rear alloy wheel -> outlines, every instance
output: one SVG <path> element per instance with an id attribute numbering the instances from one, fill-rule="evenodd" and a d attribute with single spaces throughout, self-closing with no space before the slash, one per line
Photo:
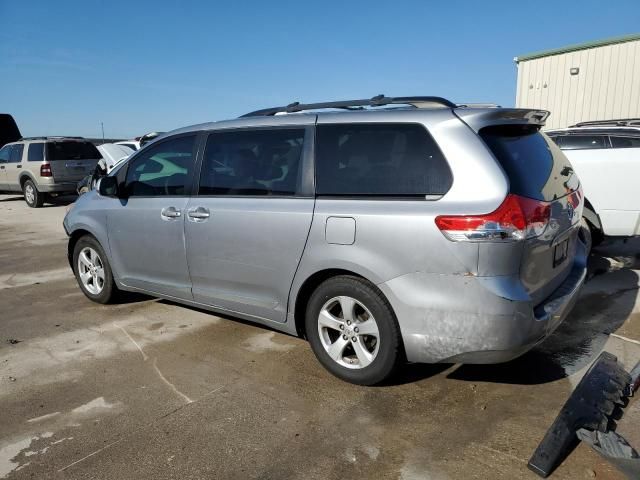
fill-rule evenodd
<path id="1" fill-rule="evenodd" d="M 319 361 L 334 375 L 349 382 L 362 385 L 370 385 L 379 383 L 390 377 L 400 362 L 402 356 L 400 352 L 401 344 L 399 329 L 393 312 L 387 300 L 375 286 L 360 278 L 349 276 L 336 276 L 322 283 L 312 295 L 307 307 L 306 320 L 306 330 L 309 341 Z"/>
<path id="2" fill-rule="evenodd" d="M 43 206 L 45 194 L 37 190 L 37 188 L 32 180 L 28 179 L 23 185 L 23 192 L 25 200 L 28 206 L 32 208 L 39 208 Z"/>
<path id="3" fill-rule="evenodd" d="M 329 299 L 321 309 L 318 319 L 318 334 L 326 353 L 338 364 L 348 369 L 361 369 L 366 367 L 374 361 L 379 349 L 380 342 L 378 326 L 375 319 L 364 305 L 354 298 L 347 296 L 340 296 Z"/>
<path id="4" fill-rule="evenodd" d="M 99 243 L 92 236 L 86 236 L 79 239 L 74 248 L 73 257 L 73 266 L 76 279 L 84 294 L 93 301 L 104 304 L 109 303 L 115 298 L 117 291 L 109 264 L 105 254 Z"/>

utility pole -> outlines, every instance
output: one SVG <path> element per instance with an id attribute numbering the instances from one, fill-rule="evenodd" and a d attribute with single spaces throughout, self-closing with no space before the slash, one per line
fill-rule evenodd
<path id="1" fill-rule="evenodd" d="M 102 144 L 106 143 L 105 142 L 104 129 L 104 125 L 102 121 L 99 123 L 101 123 L 102 137 Z"/>

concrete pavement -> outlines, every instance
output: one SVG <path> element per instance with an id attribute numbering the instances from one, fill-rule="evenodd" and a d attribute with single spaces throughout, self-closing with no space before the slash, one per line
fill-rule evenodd
<path id="1" fill-rule="evenodd" d="M 628 367 L 640 360 L 640 307 L 637 302 L 640 267 L 640 241 L 616 242 L 600 249 L 592 259 L 591 277 L 573 314 L 556 334 L 535 350 L 512 363 L 492 366 L 407 366 L 392 385 L 372 388 L 352 386 L 332 377 L 319 365 L 305 341 L 258 326 L 154 299 L 140 298 L 119 305 L 101 306 L 88 301 L 79 290 L 66 259 L 66 237 L 61 224 L 65 209 L 64 202 L 41 209 L 29 209 L 20 197 L 0 195 L 0 478 L 139 479 L 199 478 L 322 479 L 380 478 L 403 479 L 538 478 L 526 469 L 527 460 L 577 382 L 602 349 L 610 350 Z M 619 480 L 622 476 L 583 444 L 578 447 L 553 476 L 560 479 L 606 478 Z M 640 405 L 631 404 L 618 429 L 640 447 L 640 432 L 633 428 L 640 420 Z"/>

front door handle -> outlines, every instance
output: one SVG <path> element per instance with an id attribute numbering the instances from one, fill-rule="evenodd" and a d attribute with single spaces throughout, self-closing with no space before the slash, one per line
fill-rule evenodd
<path id="1" fill-rule="evenodd" d="M 210 216 L 210 212 L 207 208 L 203 207 L 197 207 L 197 208 L 190 210 L 188 213 L 189 218 L 193 219 L 196 221 L 203 221 L 209 218 Z"/>
<path id="2" fill-rule="evenodd" d="M 162 217 L 170 219 L 174 219 L 180 217 L 181 215 L 181 211 L 172 206 L 171 207 L 167 207 L 162 209 L 161 214 Z"/>
<path id="3" fill-rule="evenodd" d="M 3 164 L 1 167 L 0 165 L 0 169 L 5 169 L 5 167 Z"/>

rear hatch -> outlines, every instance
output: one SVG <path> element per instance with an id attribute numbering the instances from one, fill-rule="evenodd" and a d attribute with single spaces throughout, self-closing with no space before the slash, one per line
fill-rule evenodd
<path id="1" fill-rule="evenodd" d="M 91 142 L 76 140 L 66 140 L 50 141 L 46 143 L 46 154 L 45 158 L 50 164 L 54 182 L 75 182 L 79 181 L 92 172 L 101 156 L 97 149 Z"/>
<path id="2" fill-rule="evenodd" d="M 7 114 L 0 114 L 0 148 L 6 144 L 14 142 L 21 138 L 21 134 L 18 128 L 16 123 L 11 115 Z"/>
<path id="3" fill-rule="evenodd" d="M 577 248 L 579 225 L 582 214 L 583 199 L 579 181 L 569 161 L 553 141 L 539 131 L 541 125 L 531 124 L 494 124 L 479 129 L 479 134 L 501 165 L 509 180 L 511 194 L 535 201 L 531 203 L 538 213 L 539 223 L 525 240 L 520 267 L 520 275 L 522 282 L 536 304 L 542 302 L 554 292 L 570 273 Z"/>

